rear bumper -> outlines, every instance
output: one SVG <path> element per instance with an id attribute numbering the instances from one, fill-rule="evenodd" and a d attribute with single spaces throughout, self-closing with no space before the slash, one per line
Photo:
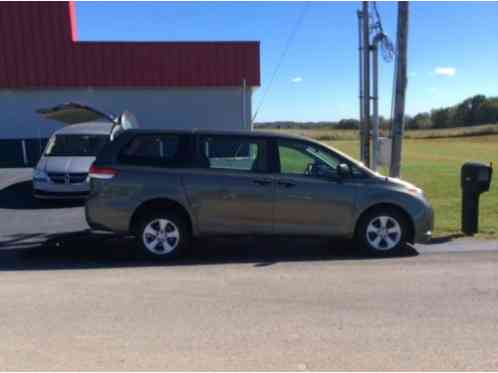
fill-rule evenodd
<path id="1" fill-rule="evenodd" d="M 129 233 L 129 226 L 133 211 L 128 205 L 129 201 L 121 201 L 118 199 L 112 198 L 108 198 L 101 193 L 93 193 L 91 192 L 85 202 L 85 218 L 88 225 L 95 230 L 101 230 L 113 232 L 119 234 L 125 234 Z"/>
<path id="2" fill-rule="evenodd" d="M 92 217 L 91 211 L 92 209 L 88 207 L 88 200 L 87 198 L 85 205 L 84 211 L 85 215 L 85 219 L 89 227 L 93 230 L 104 231 L 113 232 L 113 229 L 109 227 L 102 223 L 100 223 L 96 221 Z"/>

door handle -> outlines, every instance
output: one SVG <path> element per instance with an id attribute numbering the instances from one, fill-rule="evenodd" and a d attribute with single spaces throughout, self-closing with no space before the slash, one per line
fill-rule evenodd
<path id="1" fill-rule="evenodd" d="M 296 184 L 296 183 L 289 181 L 278 181 L 278 185 L 286 188 L 290 188 L 295 186 Z"/>
<path id="2" fill-rule="evenodd" d="M 265 186 L 271 184 L 272 182 L 272 180 L 266 179 L 257 179 L 253 180 L 253 183 L 257 184 L 261 186 Z"/>

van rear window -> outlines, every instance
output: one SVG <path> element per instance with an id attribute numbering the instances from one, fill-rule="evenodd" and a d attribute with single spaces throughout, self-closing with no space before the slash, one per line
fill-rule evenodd
<path id="1" fill-rule="evenodd" d="M 109 136 L 105 135 L 54 135 L 49 141 L 46 147 L 44 155 L 47 156 L 96 156 L 97 154 L 109 140 Z"/>

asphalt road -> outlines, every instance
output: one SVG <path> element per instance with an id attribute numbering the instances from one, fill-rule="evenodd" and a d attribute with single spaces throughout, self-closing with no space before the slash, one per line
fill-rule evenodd
<path id="1" fill-rule="evenodd" d="M 172 263 L 156 263 L 136 259 L 130 253 L 134 241 L 88 231 L 79 205 L 45 205 L 29 198 L 29 170 L 0 170 L 0 370 L 7 370 L 319 370 L 441 370 L 498 370 L 498 242 L 448 238 L 432 245 L 416 246 L 407 256 L 387 259 L 370 259 L 359 256 L 348 242 L 326 242 L 318 240 L 222 240 L 197 243 L 191 257 Z"/>

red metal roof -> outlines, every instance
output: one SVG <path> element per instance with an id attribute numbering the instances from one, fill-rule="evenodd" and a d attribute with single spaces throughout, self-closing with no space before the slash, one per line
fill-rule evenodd
<path id="1" fill-rule="evenodd" d="M 259 42 L 77 42 L 76 14 L 73 2 L 0 2 L 0 88 L 93 87 L 149 87 L 240 86 L 245 78 L 247 86 L 260 86 Z"/>

